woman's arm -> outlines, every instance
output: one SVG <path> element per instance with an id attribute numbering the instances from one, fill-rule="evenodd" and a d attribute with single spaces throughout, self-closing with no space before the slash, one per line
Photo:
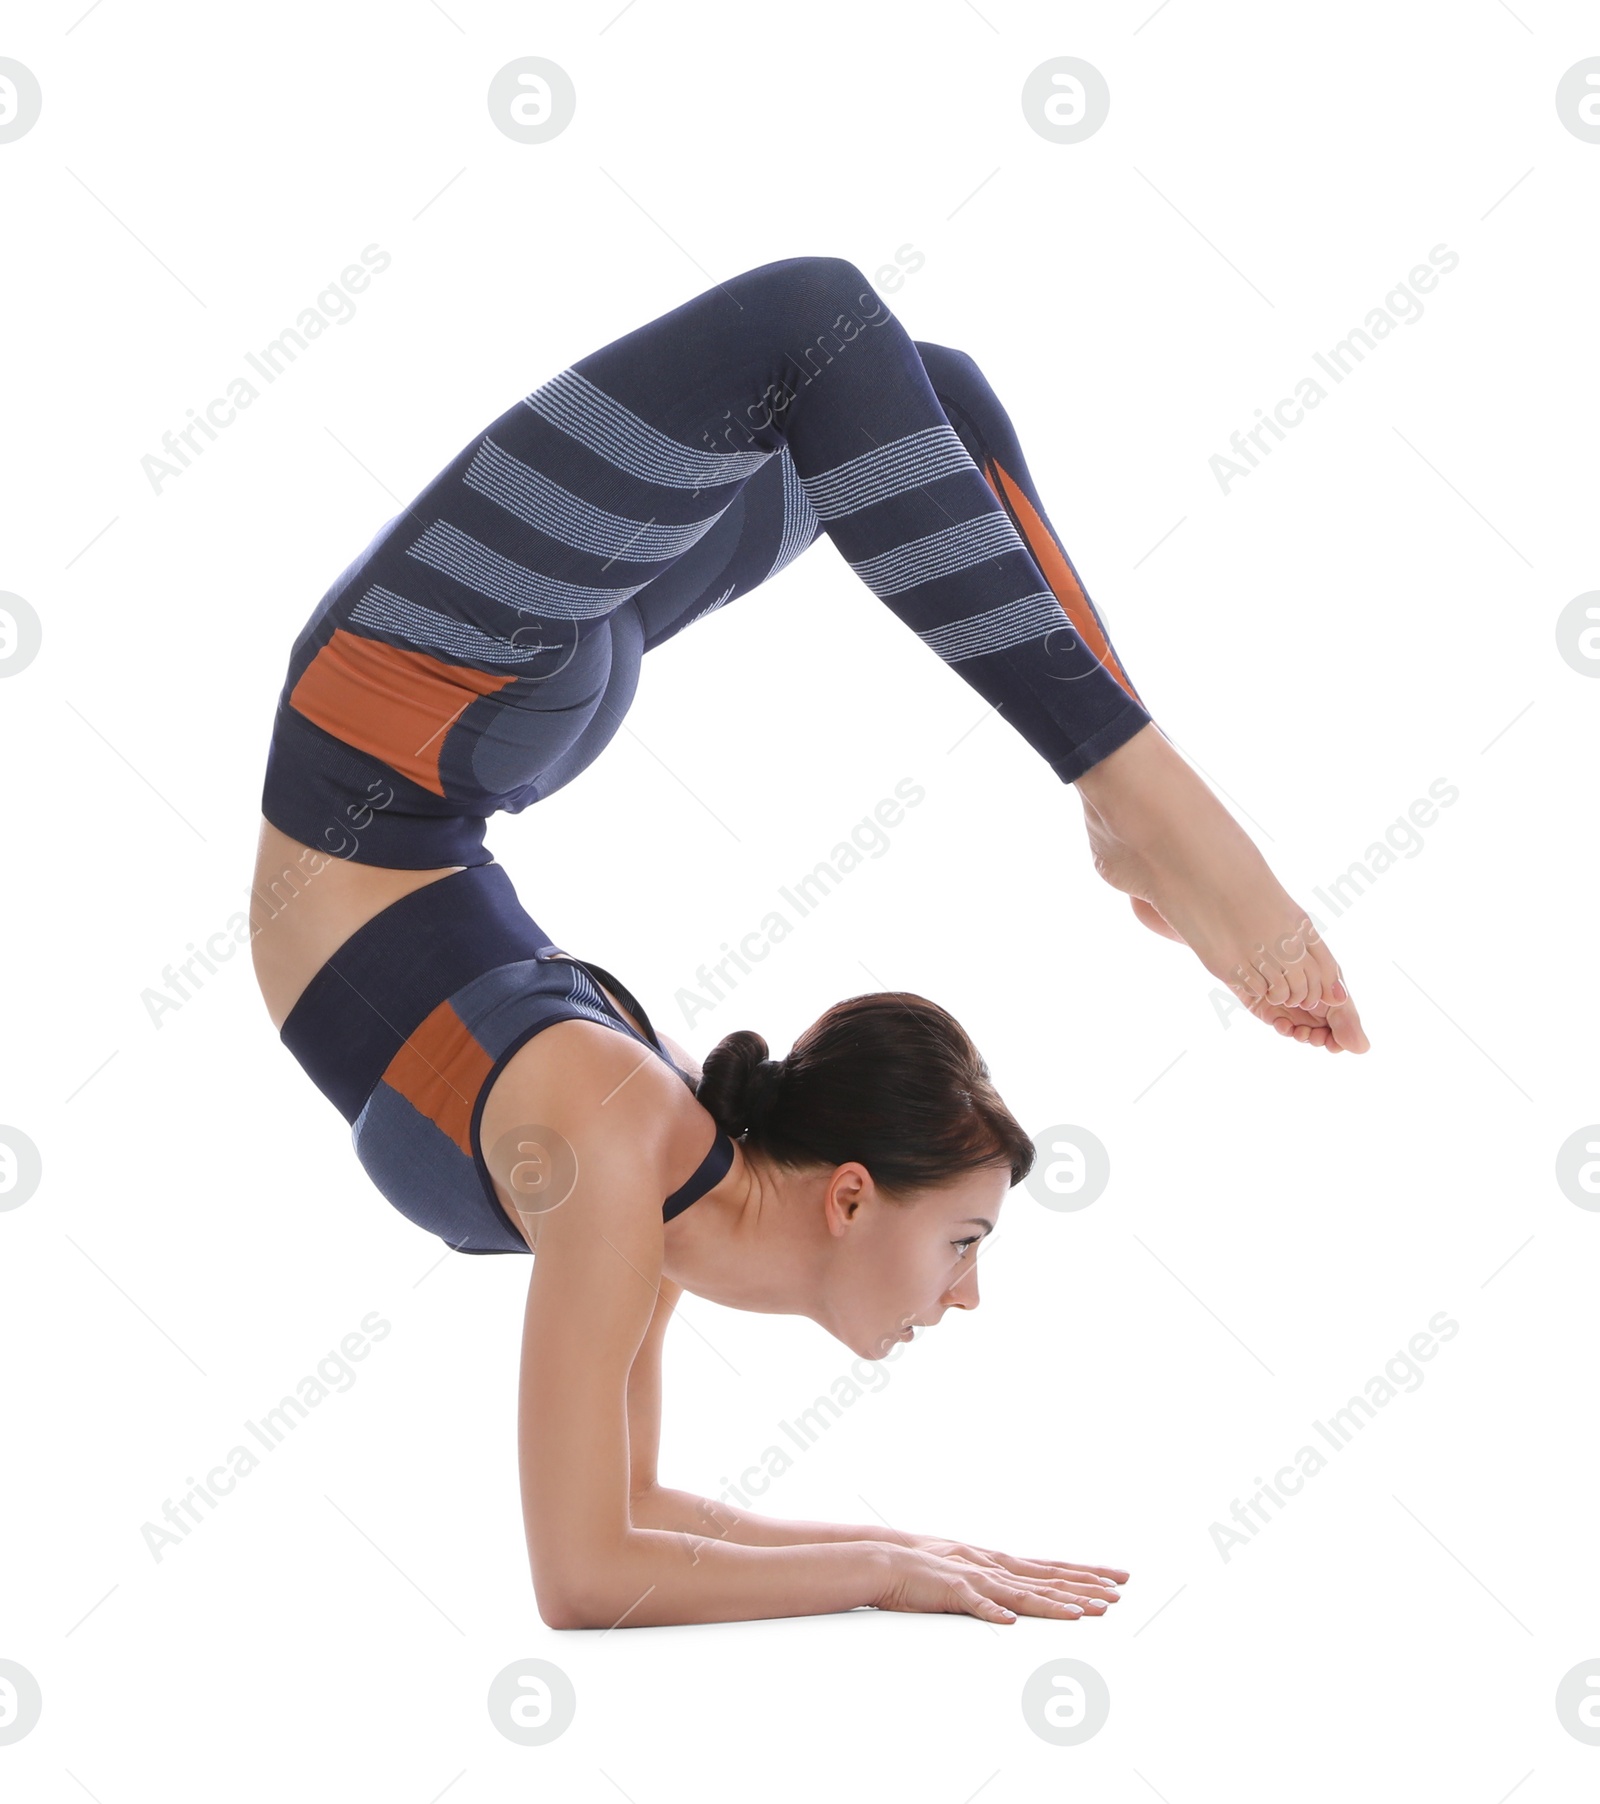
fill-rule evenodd
<path id="1" fill-rule="evenodd" d="M 636 1526 L 698 1534 L 745 1546 L 765 1546 L 874 1541 L 913 1544 L 920 1538 L 884 1525 L 851 1525 L 771 1518 L 719 1501 L 655 1484 L 632 1499 L 632 1518 Z"/>
<path id="2" fill-rule="evenodd" d="M 909 1538 L 889 1528 L 773 1519 L 658 1483 L 663 1350 L 666 1330 L 683 1287 L 663 1277 L 659 1282 L 657 1303 L 634 1358 L 626 1386 L 630 1463 L 630 1519 L 635 1527 L 700 1535 L 740 1545 L 773 1547 L 860 1541 L 905 1541 Z"/>
<path id="3" fill-rule="evenodd" d="M 570 1196 L 542 1220 L 525 1316 L 519 1403 L 519 1459 L 531 1570 L 541 1618 L 552 1627 L 602 1627 L 735 1620 L 829 1612 L 873 1604 L 893 1582 L 888 1549 L 880 1542 L 833 1542 L 776 1547 L 734 1545 L 706 1535 L 641 1527 L 632 1520 L 628 1396 L 630 1372 L 659 1306 L 662 1250 L 661 1196 L 664 1128 L 682 1085 L 665 1067 L 606 1028 L 565 1022 L 531 1044 L 563 1037 L 562 1057 L 528 1062 L 528 1111 L 566 1136 L 576 1156 L 578 1178 Z M 508 1066 L 502 1082 L 523 1077 Z"/>
<path id="4" fill-rule="evenodd" d="M 629 1374 L 660 1313 L 666 1123 L 681 1104 L 681 1083 L 659 1060 L 595 1024 L 565 1021 L 528 1043 L 498 1078 L 490 1103 L 564 1134 L 576 1158 L 574 1187 L 541 1219 L 525 1317 L 519 1399 L 519 1460 L 530 1563 L 540 1616 L 554 1628 L 636 1626 L 754 1619 L 830 1612 L 861 1607 L 974 1614 L 992 1621 L 1015 1620 L 1013 1611 L 1067 1618 L 1104 1605 L 1077 1601 L 1083 1580 L 1056 1562 L 1016 1561 L 952 1543 L 903 1546 L 877 1539 L 748 1546 L 698 1532 L 641 1527 L 634 1519 L 629 1417 Z M 492 1175 L 509 1189 L 511 1173 L 489 1152 Z M 496 1149 L 508 1136 L 490 1129 L 484 1141 Z"/>
<path id="5" fill-rule="evenodd" d="M 628 1377 L 627 1404 L 630 1457 L 630 1519 L 635 1527 L 709 1537 L 735 1545 L 769 1547 L 879 1542 L 904 1549 L 945 1552 L 959 1548 L 965 1556 L 1018 1565 L 1006 1557 L 938 1537 L 906 1533 L 894 1527 L 776 1519 L 659 1484 L 657 1475 L 662 1385 L 662 1358 L 666 1330 L 683 1287 L 663 1277 L 658 1286 L 658 1300 Z M 1119 1581 L 1128 1575 L 1117 1570 L 1052 1562 L 1032 1562 L 1076 1575 L 1074 1596 L 1112 1598 L 1116 1594 L 1107 1586 L 1095 1586 L 1096 1577 Z M 682 1048 L 662 1034 L 660 1039 L 681 1067 L 699 1069 Z"/>

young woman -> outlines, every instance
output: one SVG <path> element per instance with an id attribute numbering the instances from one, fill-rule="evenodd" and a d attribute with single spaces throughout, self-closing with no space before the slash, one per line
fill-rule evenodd
<path id="1" fill-rule="evenodd" d="M 519 811 L 573 779 L 613 737 L 633 697 L 643 653 L 775 574 L 825 531 L 860 578 L 1080 792 L 1096 866 L 1152 928 L 1183 940 L 1263 1020 L 1304 1043 L 1362 1051 L 1366 1042 L 1331 955 L 1238 826 L 1150 721 L 1046 516 L 1005 411 L 969 356 L 911 339 L 850 262 L 802 256 L 748 270 L 577 362 L 526 395 L 469 444 L 336 580 L 295 642 L 271 734 L 252 915 L 255 970 L 279 1036 L 350 1123 L 358 1160 L 395 1208 L 463 1253 L 533 1252 L 519 1409 L 524 1507 L 537 1605 L 551 1626 L 694 1622 L 876 1607 L 1063 1618 L 1103 1612 L 1126 1573 L 868 1527 L 774 1521 L 663 1487 L 656 1477 L 662 1337 L 683 1289 L 736 1308 L 809 1316 L 866 1359 L 978 1298 L 975 1252 L 1033 1153 L 960 1025 L 930 1000 L 901 991 L 849 998 L 824 1014 L 781 1061 L 751 1032 L 728 1035 L 698 1068 L 610 972 L 562 951 L 525 911 L 483 842 L 489 814 Z"/>

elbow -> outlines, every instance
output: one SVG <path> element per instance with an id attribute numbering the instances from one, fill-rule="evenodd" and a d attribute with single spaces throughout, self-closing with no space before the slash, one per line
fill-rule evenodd
<path id="1" fill-rule="evenodd" d="M 545 1589 L 536 1589 L 537 1608 L 541 1620 L 549 1629 L 558 1630 L 591 1628 L 598 1625 L 579 1599 L 567 1593 L 554 1594 Z"/>
<path id="2" fill-rule="evenodd" d="M 557 1630 L 590 1629 L 608 1629 L 625 1625 L 620 1619 L 628 1614 L 628 1605 L 618 1606 L 614 1598 L 594 1593 L 535 1591 L 538 1613 L 545 1626 Z"/>
<path id="3" fill-rule="evenodd" d="M 538 1614 L 546 1626 L 555 1629 L 607 1629 L 618 1626 L 636 1626 L 641 1622 L 640 1607 L 660 1578 L 648 1545 L 657 1537 L 627 1530 L 619 1542 L 587 1540 L 581 1549 L 566 1549 L 560 1558 L 534 1559 L 532 1573 Z"/>
<path id="4" fill-rule="evenodd" d="M 536 1604 L 541 1621 L 552 1630 L 609 1628 L 618 1624 L 619 1616 L 627 1614 L 627 1605 L 617 1603 L 614 1572 L 610 1584 L 602 1573 L 588 1574 L 568 1571 L 535 1578 Z"/>

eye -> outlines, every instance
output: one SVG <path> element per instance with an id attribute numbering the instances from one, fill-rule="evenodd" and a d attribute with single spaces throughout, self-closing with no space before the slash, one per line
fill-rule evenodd
<path id="1" fill-rule="evenodd" d="M 969 1237 L 960 1241 L 950 1243 L 960 1249 L 958 1259 L 967 1259 L 970 1248 L 983 1238 L 981 1235 Z"/>

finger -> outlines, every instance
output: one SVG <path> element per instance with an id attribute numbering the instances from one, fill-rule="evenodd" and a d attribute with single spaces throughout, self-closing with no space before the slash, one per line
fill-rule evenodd
<path id="1" fill-rule="evenodd" d="M 974 1549 L 988 1560 L 1010 1572 L 1024 1575 L 1068 1579 L 1082 1579 L 1089 1582 L 1107 1579 L 1116 1582 L 1128 1576 L 1113 1569 L 1104 1569 L 1055 1560 L 1016 1556 L 993 1550 Z"/>
<path id="2" fill-rule="evenodd" d="M 1118 1589 L 1105 1582 L 1090 1584 L 1072 1581 L 1055 1582 L 1055 1589 L 1080 1601 L 1091 1601 L 1104 1605 L 1120 1601 L 1121 1594 Z"/>
<path id="3" fill-rule="evenodd" d="M 1109 1597 L 1070 1594 L 1062 1600 L 1078 1605 L 1084 1614 L 1095 1616 L 1103 1615 L 1109 1608 L 1119 1600 L 1115 1594 Z"/>
<path id="4" fill-rule="evenodd" d="M 969 1584 L 963 1583 L 951 1588 L 952 1610 L 971 1614 L 984 1620 L 1007 1623 L 1016 1621 L 1017 1613 L 999 1601 L 981 1593 Z"/>
<path id="5" fill-rule="evenodd" d="M 1077 1620 L 1095 1606 L 1052 1596 L 1021 1583 L 996 1578 L 978 1582 L 978 1588 L 986 1592 L 1005 1607 L 1019 1614 L 1046 1616 L 1069 1620 Z"/>
<path id="6" fill-rule="evenodd" d="M 1048 1582 L 1059 1584 L 1078 1593 L 1103 1593 L 1112 1596 L 1120 1595 L 1118 1587 L 1126 1580 L 1110 1577 L 1104 1574 L 1079 1572 L 1053 1575 Z"/>
<path id="7" fill-rule="evenodd" d="M 1081 1593 L 1062 1588 L 1045 1586 L 1039 1588 L 1037 1595 L 1076 1605 L 1086 1614 L 1098 1616 L 1102 1614 L 1113 1604 L 1118 1601 L 1118 1593 L 1103 1595 L 1092 1593 Z"/>
<path id="8" fill-rule="evenodd" d="M 1030 1563 L 998 1556 L 991 1560 L 971 1562 L 975 1570 L 999 1584 L 1014 1583 L 1031 1591 L 1102 1608 L 1108 1603 L 1118 1601 L 1120 1594 L 1113 1581 L 1096 1574 L 1058 1570 L 1052 1564 L 1034 1563 L 1039 1569 L 1029 1570 Z"/>
<path id="9" fill-rule="evenodd" d="M 1127 1582 L 1130 1574 L 1124 1570 L 1038 1558 L 1033 1558 L 995 1553 L 992 1557 L 1004 1564 L 1012 1571 L 1044 1576 L 1053 1576 L 1065 1579 L 1106 1580 L 1119 1584 Z"/>
<path id="10" fill-rule="evenodd" d="M 1032 1579 L 1032 1583 L 1052 1585 L 1071 1590 L 1076 1594 L 1104 1596 L 1114 1598 L 1121 1595 L 1116 1582 L 1097 1576 L 1080 1576 L 1076 1577 L 1053 1577 Z"/>
<path id="11" fill-rule="evenodd" d="M 1019 1576 L 1013 1582 L 1038 1594 L 1078 1602 L 1088 1609 L 1100 1611 L 1120 1599 L 1120 1593 L 1109 1581 L 1098 1579 L 1088 1581 Z M 1004 1583 L 1009 1581 L 997 1578 L 995 1582 Z"/>

